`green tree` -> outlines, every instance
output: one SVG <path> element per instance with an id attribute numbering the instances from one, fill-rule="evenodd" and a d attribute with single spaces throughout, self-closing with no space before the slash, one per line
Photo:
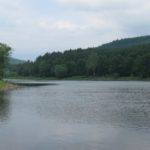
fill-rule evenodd
<path id="1" fill-rule="evenodd" d="M 98 63 L 98 57 L 97 53 L 91 53 L 88 58 L 86 63 L 87 69 L 89 73 L 92 72 L 92 75 L 95 76 L 96 74 L 96 70 Z"/>
<path id="2" fill-rule="evenodd" d="M 132 76 L 141 77 L 150 77 L 150 36 L 149 39 L 149 43 L 145 42 L 141 45 L 139 39 L 135 40 L 138 45 L 129 46 L 128 41 L 131 45 L 132 43 L 129 38 L 127 41 L 122 39 L 123 45 L 115 42 L 118 46 L 116 48 L 114 45 L 108 46 L 102 46 L 94 48 L 80 49 L 70 50 L 62 52 L 47 53 L 44 55 L 37 58 L 35 62 L 28 62 L 21 65 L 20 67 L 16 66 L 11 66 L 11 69 L 19 75 L 31 76 L 48 77 L 52 77 L 56 76 L 60 78 L 66 77 L 77 76 L 86 76 L 84 75 L 93 76 L 97 75 L 101 76 L 122 77 L 128 77 Z M 124 45 L 128 45 L 126 48 Z"/>
<path id="3" fill-rule="evenodd" d="M 134 64 L 134 72 L 136 75 L 144 78 L 145 77 L 150 77 L 150 53 L 142 56 L 137 57 L 137 59 L 135 59 Z"/>
<path id="4" fill-rule="evenodd" d="M 55 75 L 57 78 L 61 78 L 66 77 L 67 73 L 68 70 L 66 65 L 64 64 L 59 64 L 61 65 L 56 65 L 55 68 Z"/>
<path id="5" fill-rule="evenodd" d="M 68 63 L 67 61 L 67 65 L 66 63 L 68 70 L 68 74 L 69 76 L 73 76 L 77 74 L 77 64 L 73 61 L 69 61 Z"/>
<path id="6" fill-rule="evenodd" d="M 0 79 L 2 79 L 4 75 L 4 70 L 5 64 L 7 61 L 9 55 L 11 51 L 11 48 L 5 44 L 0 43 Z"/>
<path id="7" fill-rule="evenodd" d="M 99 56 L 98 63 L 97 71 L 99 76 L 104 76 L 108 74 L 109 69 L 107 68 L 109 68 L 108 59 L 105 55 L 103 56 Z"/>
<path id="8" fill-rule="evenodd" d="M 85 75 L 86 73 L 86 61 L 83 59 L 79 59 L 77 62 L 77 74 L 80 75 Z"/>

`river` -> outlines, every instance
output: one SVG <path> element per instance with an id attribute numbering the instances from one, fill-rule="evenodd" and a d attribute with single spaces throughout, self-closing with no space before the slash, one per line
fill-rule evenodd
<path id="1" fill-rule="evenodd" d="M 150 82 L 136 81 L 44 81 L 42 82 L 51 83 L 44 86 L 25 86 L 19 89 L 3 93 L 0 94 L 0 150 L 149 150 L 150 148 Z M 39 81 L 25 81 L 30 83 L 30 82 L 39 83 Z M 26 82 L 20 80 L 16 82 Z"/>

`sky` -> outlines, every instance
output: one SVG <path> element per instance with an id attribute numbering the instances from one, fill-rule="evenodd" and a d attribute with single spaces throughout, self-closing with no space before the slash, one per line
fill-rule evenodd
<path id="1" fill-rule="evenodd" d="M 150 1 L 148 0 L 0 0 L 0 42 L 5 43 L 12 47 L 13 51 L 12 56 L 16 58 L 27 60 L 34 60 L 37 56 L 42 55 L 47 52 L 60 51 L 68 50 L 69 49 L 93 47 L 109 42 L 113 40 L 127 37 L 131 37 L 145 35 L 150 35 Z"/>

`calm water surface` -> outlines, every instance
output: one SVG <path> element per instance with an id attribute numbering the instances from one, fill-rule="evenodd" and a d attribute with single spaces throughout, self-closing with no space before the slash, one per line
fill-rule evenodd
<path id="1" fill-rule="evenodd" d="M 30 87 L 26 87 L 6 93 L 0 93 L 0 150 L 150 150 L 150 82 L 116 82 L 86 81 L 52 81 L 51 83 L 57 83 L 53 85 Z"/>

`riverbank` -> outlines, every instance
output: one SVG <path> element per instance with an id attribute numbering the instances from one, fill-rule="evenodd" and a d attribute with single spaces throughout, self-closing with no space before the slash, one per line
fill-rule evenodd
<path id="1" fill-rule="evenodd" d="M 75 80 L 80 81 L 150 81 L 150 78 L 143 78 L 131 76 L 129 77 L 120 77 L 104 76 L 94 76 L 96 77 L 90 76 L 75 76 L 62 78 L 50 77 L 22 77 L 18 76 L 20 77 L 11 77 L 6 79 L 14 79 L 29 80 L 53 80 L 51 81 L 60 80 L 73 80 L 77 81 Z"/>
<path id="2" fill-rule="evenodd" d="M 3 92 L 16 89 L 18 88 L 18 86 L 10 83 L 6 81 L 0 80 L 0 92 Z"/>

